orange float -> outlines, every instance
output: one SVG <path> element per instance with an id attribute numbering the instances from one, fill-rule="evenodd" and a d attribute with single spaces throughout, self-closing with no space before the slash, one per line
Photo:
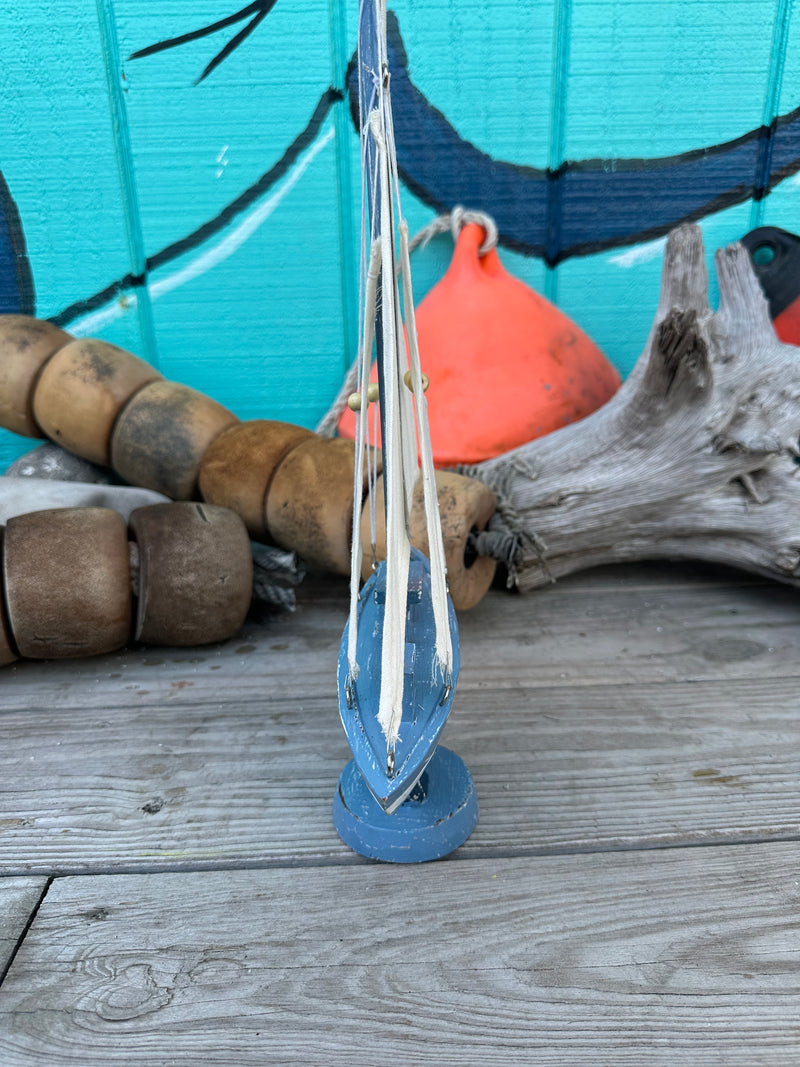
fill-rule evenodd
<path id="1" fill-rule="evenodd" d="M 427 400 L 434 461 L 437 467 L 479 463 L 582 418 L 606 403 L 620 386 L 620 375 L 590 338 L 563 312 L 504 269 L 495 249 L 478 255 L 486 234 L 482 226 L 470 222 L 460 232 L 448 272 L 420 303 L 416 313 L 421 363 L 431 382 Z M 355 435 L 355 414 L 347 408 L 339 421 L 339 434 L 353 439 Z"/>

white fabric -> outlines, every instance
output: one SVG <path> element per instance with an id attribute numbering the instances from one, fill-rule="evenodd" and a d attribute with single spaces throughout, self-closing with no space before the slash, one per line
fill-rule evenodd
<path id="1" fill-rule="evenodd" d="M 350 618 L 348 634 L 348 664 L 351 677 L 355 681 L 359 673 L 356 650 L 357 638 L 357 610 L 362 558 L 360 527 L 363 502 L 364 467 L 366 455 L 369 492 L 374 498 L 375 472 L 375 460 L 370 456 L 369 441 L 369 415 L 367 394 L 374 337 L 377 283 L 380 270 L 381 252 L 380 243 L 376 241 L 372 246 L 365 284 L 365 305 L 362 323 L 363 333 L 360 352 L 359 389 L 361 396 L 361 405 L 357 414 L 357 422 L 352 530 L 350 600 Z M 372 534 L 374 540 L 374 506 L 370 513 Z"/>
<path id="2" fill-rule="evenodd" d="M 375 110 L 370 117 L 370 129 L 378 150 L 381 232 L 381 257 L 384 268 L 382 281 L 383 373 L 384 409 L 383 420 L 384 485 L 386 501 L 386 590 L 381 657 L 381 686 L 378 719 L 390 750 L 398 740 L 403 698 L 405 627 L 410 546 L 406 521 L 407 510 L 405 493 L 400 390 L 403 384 L 398 376 L 399 339 L 397 335 L 397 292 L 394 277 L 393 218 L 389 167 L 380 114 Z"/>
<path id="3" fill-rule="evenodd" d="M 383 28 L 378 47 L 379 70 L 372 70 L 369 100 L 360 100 L 363 127 L 361 133 L 362 184 L 362 293 L 363 319 L 360 380 L 362 402 L 358 419 L 348 660 L 351 678 L 356 679 L 359 669 L 356 657 L 357 590 L 360 578 L 362 552 L 357 529 L 360 522 L 362 465 L 369 438 L 366 394 L 373 339 L 371 332 L 376 310 L 374 298 L 378 269 L 381 274 L 384 487 L 386 500 L 387 579 L 381 657 L 381 685 L 378 719 L 387 741 L 387 751 L 392 751 L 398 739 L 403 706 L 406 618 L 410 554 L 409 519 L 413 493 L 419 475 L 418 450 L 421 455 L 426 523 L 431 556 L 432 593 L 436 632 L 436 660 L 448 679 L 454 659 L 449 624 L 444 553 L 414 315 L 408 246 L 408 228 L 402 216 L 386 62 L 386 0 L 360 0 L 378 5 L 376 23 Z M 400 300 L 395 253 L 395 207 L 399 226 L 404 299 Z M 370 229 L 370 262 L 366 272 L 366 229 Z M 407 370 L 411 372 L 412 393 L 402 383 Z M 368 159 L 375 160 L 374 172 L 366 174 Z M 367 227 L 368 201 L 373 205 L 372 219 Z M 359 41 L 359 70 L 365 70 Z M 403 317 L 409 346 L 404 338 Z"/>
<path id="4" fill-rule="evenodd" d="M 431 565 L 432 599 L 436 630 L 436 656 L 446 676 L 452 670 L 453 654 L 448 614 L 445 558 L 427 412 L 427 401 L 423 387 L 414 309 L 409 254 L 409 233 L 405 219 L 400 222 L 400 251 L 406 331 L 410 361 L 411 379 L 417 416 L 426 520 Z"/>

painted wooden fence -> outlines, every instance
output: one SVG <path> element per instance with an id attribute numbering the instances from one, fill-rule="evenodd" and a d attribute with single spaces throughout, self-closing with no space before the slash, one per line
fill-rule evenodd
<path id="1" fill-rule="evenodd" d="M 158 0 L 64 0 L 47 6 L 8 0 L 0 16 L 0 311 L 21 310 L 55 320 L 74 334 L 104 337 L 153 361 L 165 375 L 206 391 L 244 418 L 264 416 L 313 425 L 331 402 L 354 352 L 358 310 L 357 258 L 360 186 L 357 138 L 351 116 L 347 72 L 356 41 L 357 0 L 257 0 L 240 9 L 222 0 L 167 5 Z M 709 251 L 764 223 L 800 230 L 800 19 L 791 0 L 429 0 L 391 0 L 390 30 L 399 155 L 411 230 L 458 203 L 491 212 L 499 221 L 505 265 L 572 314 L 625 373 L 641 350 L 656 304 L 663 233 L 683 218 L 701 219 Z M 443 274 L 453 245 L 443 236 L 415 256 L 415 292 L 419 298 Z M 0 440 L 0 468 L 31 444 L 4 432 Z"/>

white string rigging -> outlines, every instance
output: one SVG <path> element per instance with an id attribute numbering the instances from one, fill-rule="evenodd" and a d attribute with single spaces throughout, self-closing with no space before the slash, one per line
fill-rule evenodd
<path id="1" fill-rule="evenodd" d="M 402 215 L 386 57 L 386 0 L 361 0 L 362 14 L 366 3 L 374 4 L 374 24 L 378 29 L 377 62 L 360 81 L 362 185 L 362 304 L 364 311 L 360 329 L 359 388 L 361 399 L 357 422 L 348 660 L 350 676 L 354 681 L 359 673 L 356 651 L 357 610 L 362 554 L 359 530 L 365 453 L 369 465 L 368 384 L 376 311 L 380 308 L 382 352 L 384 481 L 386 505 L 386 589 L 381 660 L 381 684 L 378 719 L 391 752 L 398 739 L 403 707 L 404 663 L 410 543 L 408 526 L 414 488 L 421 471 L 417 459 L 418 444 L 421 457 L 426 524 L 431 560 L 431 584 L 436 636 L 434 669 L 439 668 L 448 684 L 454 657 L 448 617 L 445 562 L 414 314 L 408 244 L 408 227 Z M 403 281 L 402 301 L 398 287 L 395 219 L 400 241 L 399 266 Z M 359 73 L 366 72 L 364 52 L 359 38 Z M 406 371 L 410 371 L 411 391 L 402 386 Z"/>

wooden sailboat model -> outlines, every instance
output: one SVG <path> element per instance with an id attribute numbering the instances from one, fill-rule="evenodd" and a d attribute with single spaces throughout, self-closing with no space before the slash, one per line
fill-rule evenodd
<path id="1" fill-rule="evenodd" d="M 387 60 L 385 0 L 361 0 L 358 53 L 362 175 L 362 305 L 359 390 L 351 399 L 358 412 L 350 616 L 342 640 L 338 677 L 340 714 L 354 758 L 342 774 L 334 805 L 334 820 L 341 837 L 357 851 L 383 859 L 417 861 L 442 856 L 464 841 L 477 822 L 477 802 L 469 773 L 460 758 L 436 745 L 452 705 L 459 666 L 458 635 L 454 609 L 448 595 L 424 385 L 417 344 L 408 247 L 408 228 L 402 216 L 390 98 L 390 73 Z M 373 574 L 360 591 L 361 541 L 359 535 L 364 469 L 373 485 L 377 474 L 376 454 L 370 447 L 370 420 L 377 426 L 368 383 L 373 347 L 377 350 L 387 541 L 386 560 L 374 566 Z M 430 559 L 411 546 L 407 524 L 417 478 L 422 478 Z"/>

